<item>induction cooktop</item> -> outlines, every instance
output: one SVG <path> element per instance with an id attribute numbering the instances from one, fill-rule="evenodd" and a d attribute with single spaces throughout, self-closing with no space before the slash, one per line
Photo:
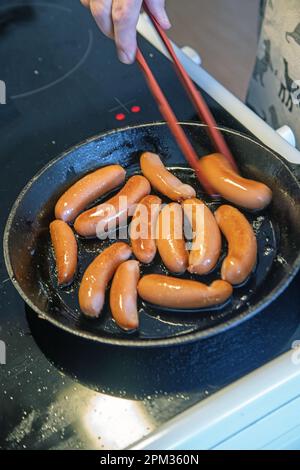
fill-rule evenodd
<path id="1" fill-rule="evenodd" d="M 96 345 L 58 330 L 43 320 L 26 307 L 9 280 L 1 251 L 0 282 L 0 339 L 6 347 L 6 364 L 0 364 L 0 448 L 23 449 L 123 449 L 153 431 L 174 416 L 197 402 L 289 349 L 294 339 L 299 337 L 300 297 L 298 276 L 285 293 L 273 304 L 254 318 L 233 329 L 203 342 L 195 359 L 202 364 L 202 372 L 196 388 L 190 389 L 184 384 L 170 384 L 166 387 L 144 388 L 138 383 L 127 382 L 125 370 L 123 377 L 115 377 L 113 370 L 103 378 L 100 370 L 105 367 L 105 356 L 98 357 Z M 127 66 L 118 63 L 112 42 L 101 35 L 89 14 L 78 2 L 72 0 L 38 1 L 4 0 L 0 8 L 0 78 L 6 85 L 6 104 L 0 105 L 1 165 L 1 186 L 0 213 L 2 234 L 9 211 L 19 192 L 31 177 L 50 160 L 75 144 L 101 132 L 129 125 L 162 120 L 137 65 Z M 140 38 L 140 45 L 177 115 L 183 121 L 196 120 L 194 112 L 169 62 L 148 43 Z M 239 122 L 235 120 L 208 96 L 204 95 L 219 125 L 247 132 Z"/>

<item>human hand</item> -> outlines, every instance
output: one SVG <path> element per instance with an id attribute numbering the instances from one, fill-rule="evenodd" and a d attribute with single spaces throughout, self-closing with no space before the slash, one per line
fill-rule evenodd
<path id="1" fill-rule="evenodd" d="M 97 24 L 102 32 L 107 36 L 115 40 L 119 59 L 125 64 L 129 64 L 134 62 L 137 47 L 136 34 L 136 28 L 140 11 L 142 7 L 143 0 L 80 0 L 83 5 L 89 8 Z M 151 12 L 163 29 L 168 29 L 171 25 L 165 10 L 165 0 L 145 0 L 145 2 Z"/>

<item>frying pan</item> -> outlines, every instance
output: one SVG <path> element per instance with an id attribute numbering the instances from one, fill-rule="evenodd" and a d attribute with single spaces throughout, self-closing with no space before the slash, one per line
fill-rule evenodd
<path id="1" fill-rule="evenodd" d="M 265 182 L 273 189 L 273 201 L 265 211 L 257 213 L 243 211 L 253 225 L 258 240 L 259 254 L 258 266 L 248 282 L 235 289 L 232 301 L 217 309 L 186 311 L 166 310 L 140 301 L 140 330 L 129 334 L 121 331 L 113 321 L 107 303 L 99 319 L 95 320 L 85 319 L 79 311 L 77 296 L 79 282 L 86 267 L 111 241 L 78 239 L 79 247 L 79 271 L 72 286 L 64 289 L 57 288 L 52 251 L 49 234 L 49 223 L 53 220 L 55 203 L 60 195 L 73 183 L 85 174 L 105 165 L 118 163 L 126 168 L 128 176 L 139 172 L 139 156 L 144 150 L 160 153 L 164 162 L 176 175 L 196 188 L 198 197 L 205 200 L 214 211 L 223 200 L 211 201 L 203 192 L 192 171 L 188 168 L 165 123 L 157 123 L 126 128 L 100 135 L 78 145 L 49 163 L 25 187 L 14 204 L 8 219 L 4 236 L 4 253 L 8 273 L 17 290 L 27 304 L 38 316 L 71 333 L 105 346 L 106 352 L 109 348 L 141 350 L 159 348 L 185 346 L 221 332 L 257 314 L 281 294 L 296 274 L 300 265 L 300 184 L 288 165 L 277 155 L 251 138 L 232 130 L 221 129 L 243 175 Z M 200 157 L 212 151 L 204 124 L 182 123 L 184 129 Z M 142 268 L 142 273 L 166 272 L 157 256 L 152 264 Z M 220 276 L 220 265 L 226 249 L 225 245 L 220 262 L 212 274 L 197 279 L 208 283 Z"/>

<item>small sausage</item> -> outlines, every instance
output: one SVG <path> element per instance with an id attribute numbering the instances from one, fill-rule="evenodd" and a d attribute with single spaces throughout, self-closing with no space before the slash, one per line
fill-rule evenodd
<path id="1" fill-rule="evenodd" d="M 87 206 L 100 197 L 123 183 L 125 179 L 126 173 L 124 169 L 119 165 L 111 165 L 100 169 L 99 169 L 89 174 L 82 178 L 69 188 L 58 200 L 55 207 L 55 217 L 66 222 L 72 222 L 83 209 Z"/>
<path id="2" fill-rule="evenodd" d="M 96 233 L 100 237 L 107 230 L 114 230 L 121 221 L 125 223 L 128 215 L 132 212 L 136 205 L 142 198 L 150 193 L 151 189 L 150 183 L 148 181 L 144 176 L 136 175 L 130 178 L 118 194 L 107 201 L 79 215 L 75 221 L 74 228 L 79 235 L 86 237 L 95 237 Z"/>
<path id="3" fill-rule="evenodd" d="M 240 211 L 233 207 L 228 205 L 223 205 L 216 210 L 215 214 L 216 220 L 228 243 L 228 253 L 222 264 L 221 273 L 222 279 L 227 281 L 234 285 L 240 284 L 246 280 L 253 270 L 256 264 L 257 258 L 257 241 L 252 227 L 244 215 Z"/>
<path id="4" fill-rule="evenodd" d="M 72 282 L 76 272 L 77 266 L 77 244 L 75 236 L 71 228 L 64 221 L 56 220 L 50 223 L 50 233 L 55 255 L 58 283 L 58 285 L 67 285 Z"/>
<path id="5" fill-rule="evenodd" d="M 138 205 L 134 213 L 130 227 L 130 233 L 132 249 L 134 254 L 139 261 L 143 263 L 148 264 L 152 262 L 156 254 L 157 249 L 155 240 L 156 236 L 156 227 L 158 215 L 161 207 L 161 200 L 158 196 L 150 195 L 144 197 Z"/>
<path id="6" fill-rule="evenodd" d="M 221 234 L 213 213 L 210 210 L 202 201 L 194 198 L 183 201 L 183 205 L 184 213 L 188 220 L 191 226 L 193 234 L 193 240 L 191 250 L 189 254 L 189 263 L 188 272 L 202 275 L 206 274 L 214 268 L 220 256 L 222 243 Z"/>
<path id="7" fill-rule="evenodd" d="M 186 248 L 183 230 L 183 212 L 181 206 L 175 202 L 164 206 L 159 215 L 157 223 L 157 248 L 164 264 L 169 271 L 176 273 L 182 273 L 186 271 L 188 264 L 188 252 Z"/>
<path id="8" fill-rule="evenodd" d="M 214 281 L 210 286 L 204 284 L 196 281 L 177 278 L 163 275 L 152 274 L 142 277 L 138 284 L 138 295 L 144 300 L 153 304 L 169 308 L 180 309 L 189 309 L 210 307 L 220 305 L 227 301 L 232 294 L 233 290 L 232 286 L 227 281 L 218 280 Z"/>
<path id="9" fill-rule="evenodd" d="M 222 154 L 215 153 L 201 158 L 199 161 L 199 165 L 202 171 L 204 177 L 217 193 L 219 193 L 222 197 L 239 206 L 249 209 L 256 210 L 260 210 L 266 207 L 271 202 L 272 196 L 272 192 L 270 188 L 263 183 L 248 179 L 242 177 L 233 171 L 225 158 Z"/>
<path id="10" fill-rule="evenodd" d="M 146 152 L 141 155 L 140 162 L 141 168 L 144 175 L 150 182 L 153 188 L 173 201 L 181 201 L 188 198 L 192 198 L 196 196 L 195 189 L 191 186 L 183 183 L 169 171 L 166 168 L 158 155 L 148 152 Z"/>
<path id="11" fill-rule="evenodd" d="M 113 279 L 110 291 L 110 306 L 113 318 L 120 327 L 126 330 L 131 330 L 139 328 L 139 321 L 137 305 L 137 286 L 140 276 L 139 265 L 138 261 L 130 260 L 121 264 L 117 269 Z"/>
<path id="12" fill-rule="evenodd" d="M 80 308 L 85 315 L 91 317 L 96 318 L 101 314 L 105 299 L 105 291 L 108 284 L 112 278 L 117 267 L 123 262 L 129 259 L 132 253 L 131 248 L 125 243 L 121 242 L 117 242 L 107 248 L 99 255 L 93 261 L 86 270 L 83 276 L 79 290 L 79 302 Z"/>

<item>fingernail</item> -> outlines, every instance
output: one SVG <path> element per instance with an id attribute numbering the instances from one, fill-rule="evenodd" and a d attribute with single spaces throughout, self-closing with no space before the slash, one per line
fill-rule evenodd
<path id="1" fill-rule="evenodd" d="M 118 52 L 118 56 L 120 61 L 125 64 L 132 64 L 134 61 L 134 54 L 128 53 L 124 51 L 120 50 Z"/>
<path id="2" fill-rule="evenodd" d="M 161 23 L 164 28 L 164 29 L 168 29 L 171 28 L 171 23 L 168 17 L 166 12 L 163 12 L 161 18 Z"/>

